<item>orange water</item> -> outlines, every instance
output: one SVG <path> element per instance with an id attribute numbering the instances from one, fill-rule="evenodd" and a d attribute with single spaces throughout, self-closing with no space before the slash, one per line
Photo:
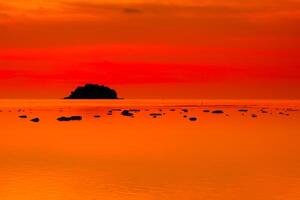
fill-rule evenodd
<path id="1" fill-rule="evenodd" d="M 0 181 L 0 200 L 7 200 L 113 200 L 118 199 L 127 200 L 169 200 L 173 199 L 238 200 L 296 200 L 300 199 L 300 111 L 292 111 L 300 108 L 300 102 L 296 101 L 211 101 L 189 100 L 133 100 L 111 101 L 75 101 L 53 100 L 0 100 Z M 119 111 L 114 111 L 112 116 L 107 115 L 107 111 L 112 108 L 131 109 L 142 109 L 134 118 L 121 116 Z M 84 120 L 76 122 L 57 122 L 56 117 L 80 114 Z M 222 109 L 226 114 L 216 115 L 203 112 L 203 109 Z M 167 114 L 155 119 L 148 115 L 153 112 L 159 112 L 160 108 Z M 193 122 L 183 117 L 184 114 L 197 117 L 199 121 Z M 250 111 L 244 115 L 236 110 L 246 107 Z M 29 122 L 32 117 L 40 117 L 41 123 Z M 182 113 L 181 108 L 189 108 L 189 113 Z M 27 114 L 29 119 L 22 119 L 17 116 Z M 260 113 L 263 107 L 269 113 Z M 101 115 L 99 119 L 92 116 Z M 255 113 L 257 118 L 250 117 Z"/>

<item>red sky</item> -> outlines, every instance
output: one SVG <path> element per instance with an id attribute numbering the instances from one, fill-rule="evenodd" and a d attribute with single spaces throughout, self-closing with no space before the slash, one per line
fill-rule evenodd
<path id="1" fill-rule="evenodd" d="M 300 50 L 300 2 L 296 0 L 275 0 L 271 1 L 211 0 L 203 1 L 195 0 L 137 1 L 97 0 L 86 1 L 62 0 L 45 1 L 39 0 L 13 0 L 6 2 L 0 0 L 0 98 L 60 98 L 67 95 L 77 85 L 89 82 L 108 85 L 118 90 L 121 97 L 128 98 L 276 98 L 294 99 L 300 98 Z"/>

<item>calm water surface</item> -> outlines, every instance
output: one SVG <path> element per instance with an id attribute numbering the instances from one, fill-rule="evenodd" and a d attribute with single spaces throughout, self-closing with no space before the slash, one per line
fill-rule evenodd
<path id="1" fill-rule="evenodd" d="M 148 200 L 172 200 L 176 199 L 199 200 L 300 200 L 300 118 L 300 101 L 234 101 L 182 100 L 142 100 L 94 101 L 34 100 L 0 100 L 0 200 L 7 200 Z M 57 117 L 79 115 L 83 117 L 82 121 L 58 122 Z M 120 115 L 120 111 L 115 109 L 138 109 L 133 118 Z M 224 114 L 213 114 L 202 110 L 223 110 Z M 160 113 L 163 115 L 156 118 L 150 117 L 150 113 Z M 37 116 L 41 120 L 38 124 L 29 121 Z M 189 117 L 196 117 L 198 121 L 190 121 Z M 26 114 L 29 118 L 18 118 Z M 248 110 L 240 113 L 239 109 Z M 101 118 L 94 118 L 98 114 Z M 181 110 L 186 108 L 188 112 Z"/>

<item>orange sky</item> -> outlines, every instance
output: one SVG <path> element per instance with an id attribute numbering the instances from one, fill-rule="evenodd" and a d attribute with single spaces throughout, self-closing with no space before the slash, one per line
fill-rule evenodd
<path id="1" fill-rule="evenodd" d="M 116 88 L 122 97 L 129 98 L 282 98 L 292 99 L 300 98 L 300 60 L 299 56 L 300 40 L 300 0 L 249 0 L 245 1 L 237 0 L 167 0 L 121 1 L 113 0 L 54 0 L 50 1 L 40 0 L 0 0 L 0 98 L 61 98 L 77 85 L 88 82 L 105 84 Z"/>

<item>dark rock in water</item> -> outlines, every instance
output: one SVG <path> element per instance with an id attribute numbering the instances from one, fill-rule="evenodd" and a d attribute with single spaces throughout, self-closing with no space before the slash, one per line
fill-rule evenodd
<path id="1" fill-rule="evenodd" d="M 27 116 L 26 115 L 23 115 L 19 116 L 19 118 L 27 118 Z"/>
<path id="2" fill-rule="evenodd" d="M 197 121 L 197 118 L 195 117 L 190 117 L 189 120 L 192 121 Z"/>
<path id="3" fill-rule="evenodd" d="M 280 115 L 284 115 L 289 116 L 289 114 L 287 113 L 279 112 Z"/>
<path id="4" fill-rule="evenodd" d="M 237 111 L 242 112 L 248 112 L 248 110 L 246 109 L 240 109 Z"/>
<path id="5" fill-rule="evenodd" d="M 215 110 L 210 113 L 217 114 L 223 114 L 225 112 L 222 110 Z"/>
<path id="6" fill-rule="evenodd" d="M 266 110 L 261 110 L 261 113 L 268 113 L 268 111 Z"/>
<path id="7" fill-rule="evenodd" d="M 290 110 L 292 112 L 296 112 L 300 110 L 297 109 L 290 108 L 286 109 L 289 113 Z"/>
<path id="8" fill-rule="evenodd" d="M 153 113 L 149 114 L 149 115 L 155 118 L 159 117 L 157 116 L 162 116 L 162 114 L 160 113 Z"/>
<path id="9" fill-rule="evenodd" d="M 183 112 L 188 112 L 190 110 L 186 109 L 182 109 Z"/>
<path id="10" fill-rule="evenodd" d="M 67 97 L 64 98 L 67 99 L 118 99 L 118 97 L 116 91 L 108 87 L 102 85 L 92 84 L 86 84 L 86 85 L 82 87 L 82 86 L 76 88 L 75 91 L 71 92 L 71 95 Z"/>
<path id="11" fill-rule="evenodd" d="M 40 122 L 40 119 L 38 118 L 34 118 L 29 121 L 33 122 L 37 123 Z"/>
<path id="12" fill-rule="evenodd" d="M 185 118 L 187 118 L 187 115 L 182 116 Z"/>
<path id="13" fill-rule="evenodd" d="M 207 112 L 206 113 L 210 112 L 210 110 L 203 110 L 203 112 Z"/>
<path id="14" fill-rule="evenodd" d="M 140 112 L 142 110 L 138 109 L 130 109 L 129 112 Z"/>
<path id="15" fill-rule="evenodd" d="M 170 109 L 170 111 L 175 112 L 173 111 L 177 111 L 174 109 Z"/>
<path id="16" fill-rule="evenodd" d="M 128 110 L 123 110 L 121 113 L 121 115 L 129 117 L 133 117 L 135 115 Z"/>
<path id="17" fill-rule="evenodd" d="M 95 115 L 94 118 L 100 118 L 102 116 L 98 115 Z"/>
<path id="18" fill-rule="evenodd" d="M 69 117 L 60 117 L 56 119 L 59 121 L 78 121 L 82 120 L 82 117 L 80 116 L 73 116 Z"/>
<path id="19" fill-rule="evenodd" d="M 59 121 L 71 121 L 71 118 L 67 117 L 60 117 L 56 119 Z"/>
<path id="20" fill-rule="evenodd" d="M 251 116 L 252 118 L 256 118 L 258 116 L 256 114 L 252 114 Z"/>
<path id="21" fill-rule="evenodd" d="M 72 121 L 78 121 L 82 120 L 82 117 L 80 116 L 72 116 L 70 117 Z"/>

